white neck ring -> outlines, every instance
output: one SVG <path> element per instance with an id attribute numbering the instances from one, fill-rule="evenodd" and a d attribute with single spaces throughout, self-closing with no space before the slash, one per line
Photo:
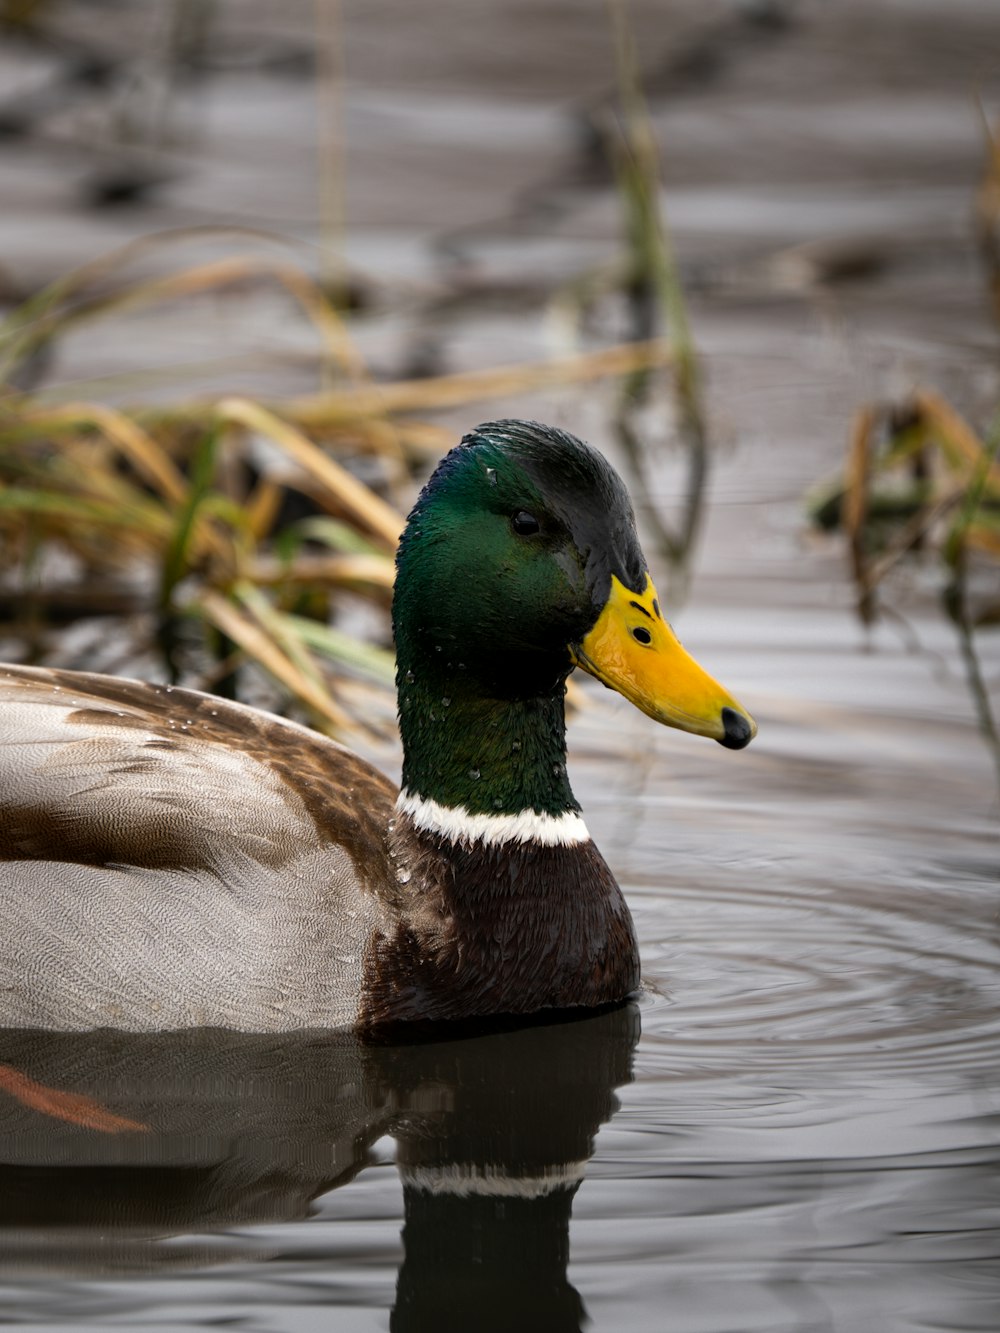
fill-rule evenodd
<path id="1" fill-rule="evenodd" d="M 501 845 L 507 843 L 533 843 L 538 845 L 571 847 L 590 841 L 590 835 L 580 814 L 569 810 L 556 816 L 527 809 L 507 814 L 472 813 L 460 806 L 445 806 L 435 801 L 409 792 L 403 789 L 396 801 L 397 814 L 407 816 L 419 830 L 446 838 L 452 842 L 481 843 L 485 845 Z"/>

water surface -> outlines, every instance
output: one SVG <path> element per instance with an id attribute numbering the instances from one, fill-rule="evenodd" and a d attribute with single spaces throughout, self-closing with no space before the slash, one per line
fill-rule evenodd
<path id="1" fill-rule="evenodd" d="M 637 921 L 646 989 L 637 1005 L 588 1019 L 404 1048 L 368 1049 L 337 1039 L 0 1035 L 0 1061 L 19 1072 L 35 1110 L 0 1087 L 0 1311 L 9 1324 L 50 1329 L 448 1330 L 599 1330 L 603 1333 L 993 1333 L 1000 1325 L 1000 864 L 997 798 L 930 563 L 899 574 L 889 591 L 898 615 L 865 634 L 854 621 L 842 552 L 805 531 L 802 494 L 839 465 L 853 409 L 928 383 L 983 420 L 997 399 L 996 338 L 967 227 L 983 147 L 971 99 L 1000 44 L 995 5 L 955 0 L 946 19 L 916 0 L 787 6 L 787 25 L 747 29 L 749 6 L 687 4 L 634 6 L 665 155 L 666 192 L 706 380 L 714 455 L 709 513 L 688 603 L 672 610 L 685 644 L 759 716 L 760 738 L 741 754 L 664 731 L 598 689 L 571 729 L 571 774 L 593 835 L 620 879 Z M 562 350 L 548 285 L 610 255 L 621 224 L 613 188 L 583 151 L 582 113 L 606 94 L 607 44 L 600 7 L 574 6 L 574 48 L 560 6 L 541 6 L 536 42 L 498 6 L 476 6 L 478 27 L 436 0 L 434 24 L 388 3 L 351 12 L 351 260 L 369 268 L 385 304 L 359 330 L 376 371 L 400 376 L 415 358 L 451 370 Z M 2 149 L 10 204 L 0 221 L 1 258 L 35 282 L 151 227 L 240 218 L 316 239 L 309 82 L 236 62 L 201 87 L 207 127 L 178 175 L 135 213 L 87 213 L 64 170 L 66 111 L 35 140 Z M 116 391 L 134 397 L 171 365 L 201 360 L 204 380 L 274 394 L 313 388 L 315 369 L 282 304 L 239 293 L 198 307 L 156 309 L 61 346 L 50 382 L 71 398 L 81 376 L 131 375 Z M 473 419 L 512 413 L 553 420 L 613 451 L 609 393 L 574 389 L 471 408 Z M 653 454 L 639 520 L 674 505 L 682 475 L 655 402 L 646 422 Z M 244 54 L 304 37 L 302 15 L 244 3 L 229 37 Z M 102 620 L 66 636 L 67 664 L 103 667 L 116 652 Z M 847 281 L 822 278 L 822 245 L 861 247 L 869 263 Z M 77 1094 L 76 1125 L 38 1107 L 41 1086 Z M 621 310 L 597 310 L 598 335 L 620 333 Z M 987 678 L 995 685 L 1000 660 L 984 634 Z M 473 423 L 465 408 L 444 419 L 458 432 Z"/>

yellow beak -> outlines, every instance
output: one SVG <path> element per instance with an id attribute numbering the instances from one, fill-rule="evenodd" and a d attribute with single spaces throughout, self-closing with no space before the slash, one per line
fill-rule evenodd
<path id="1" fill-rule="evenodd" d="M 610 596 L 595 626 L 571 651 L 575 663 L 661 723 L 716 740 L 728 748 L 740 749 L 755 737 L 758 727 L 752 717 L 686 652 L 662 617 L 654 585 L 648 577 L 642 594 L 633 593 L 612 575 Z"/>

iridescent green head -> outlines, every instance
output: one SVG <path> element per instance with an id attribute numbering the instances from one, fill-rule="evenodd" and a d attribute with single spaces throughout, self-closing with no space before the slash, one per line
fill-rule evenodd
<path id="1" fill-rule="evenodd" d="M 743 710 L 682 651 L 665 622 L 638 541 L 631 504 L 621 479 L 599 453 L 567 433 L 531 422 L 508 420 L 481 425 L 441 462 L 412 510 L 399 548 L 393 615 L 397 650 L 400 717 L 405 749 L 404 785 L 426 797 L 485 810 L 521 808 L 526 800 L 539 809 L 574 808 L 564 774 L 547 796 L 541 771 L 528 783 L 510 780 L 511 763 L 498 762 L 514 741 L 522 754 L 528 738 L 500 733 L 527 726 L 523 713 L 536 715 L 531 729 L 551 732 L 552 745 L 531 742 L 540 766 L 556 777 L 562 751 L 562 701 L 565 677 L 580 664 L 659 720 L 736 746 L 749 740 L 754 726 Z M 483 786 L 484 764 L 504 779 Z"/>
<path id="2" fill-rule="evenodd" d="M 607 600 L 613 571 L 632 588 L 641 589 L 647 576 L 627 492 L 614 470 L 599 453 L 561 431 L 522 421 L 500 421 L 475 429 L 439 465 L 411 513 L 398 552 L 394 618 L 397 649 L 405 666 L 445 655 L 504 697 L 534 693 L 567 674 L 572 666 L 571 648 L 592 628 Z"/>

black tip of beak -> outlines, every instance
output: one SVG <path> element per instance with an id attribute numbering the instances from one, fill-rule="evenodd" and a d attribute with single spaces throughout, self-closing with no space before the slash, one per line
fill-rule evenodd
<path id="1" fill-rule="evenodd" d="M 721 715 L 725 733 L 719 742 L 724 747 L 736 750 L 744 748 L 750 741 L 753 735 L 753 729 L 748 719 L 743 715 L 728 707 L 723 707 Z"/>

